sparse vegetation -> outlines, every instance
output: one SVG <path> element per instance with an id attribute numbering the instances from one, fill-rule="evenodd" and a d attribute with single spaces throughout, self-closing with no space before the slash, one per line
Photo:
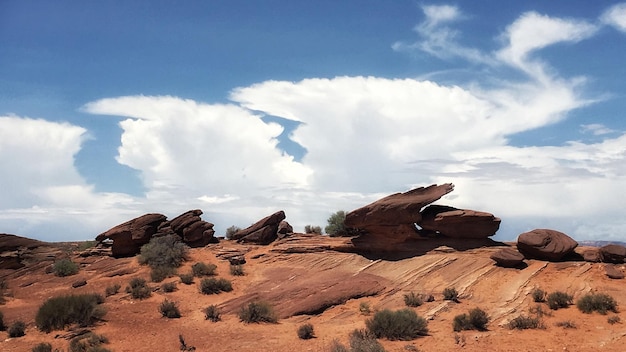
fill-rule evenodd
<path id="1" fill-rule="evenodd" d="M 540 303 L 545 302 L 546 292 L 539 288 L 535 288 L 531 293 L 534 302 Z"/>
<path id="2" fill-rule="evenodd" d="M 555 323 L 555 326 L 560 327 L 567 329 L 576 329 L 576 325 L 573 321 L 569 320 L 565 320 L 567 321 L 560 321 Z"/>
<path id="3" fill-rule="evenodd" d="M 83 294 L 79 295 L 60 296 L 51 298 L 45 301 L 39 309 L 36 315 L 35 322 L 38 329 L 47 333 L 53 330 L 62 330 L 68 325 L 75 323 L 81 326 L 86 326 L 91 325 L 94 321 L 102 318 L 107 313 L 104 308 L 99 306 L 103 301 L 102 295 L 94 294 Z"/>
<path id="4" fill-rule="evenodd" d="M 538 317 L 533 317 L 521 315 L 510 321 L 506 326 L 510 329 L 517 329 L 521 330 L 526 329 L 543 329 L 544 327 L 542 320 Z"/>
<path id="5" fill-rule="evenodd" d="M 159 305 L 159 310 L 162 316 L 168 318 L 180 318 L 181 314 L 179 309 L 177 303 L 166 299 Z"/>
<path id="6" fill-rule="evenodd" d="M 314 328 L 312 324 L 309 323 L 301 325 L 298 329 L 297 332 L 298 337 L 305 340 L 314 338 Z"/>
<path id="7" fill-rule="evenodd" d="M 8 329 L 8 333 L 11 338 L 21 337 L 25 335 L 26 324 L 23 321 L 19 320 L 11 324 Z"/>
<path id="8" fill-rule="evenodd" d="M 621 322 L 621 320 L 619 316 L 617 315 L 613 315 L 607 319 L 607 322 L 612 325 L 616 324 L 617 323 Z"/>
<path id="9" fill-rule="evenodd" d="M 610 295 L 602 293 L 588 293 L 577 300 L 576 305 L 578 309 L 584 313 L 590 314 L 594 311 L 604 315 L 610 311 L 616 313 L 617 313 L 617 303 Z"/>
<path id="10" fill-rule="evenodd" d="M 406 305 L 406 306 L 413 307 L 417 307 L 422 305 L 424 301 L 423 300 L 422 296 L 413 292 L 411 292 L 407 294 L 404 294 L 404 301 Z"/>
<path id="11" fill-rule="evenodd" d="M 167 282 L 169 283 L 164 283 L 161 287 L 161 289 L 164 291 L 162 292 L 170 293 L 176 291 L 177 287 L 176 282 Z"/>
<path id="12" fill-rule="evenodd" d="M 344 223 L 346 216 L 346 211 L 340 210 L 331 215 L 327 220 L 327 225 L 324 230 L 329 236 L 334 237 L 341 237 L 354 236 L 358 232 L 351 228 L 346 227 Z"/>
<path id="13" fill-rule="evenodd" d="M 476 330 L 483 331 L 487 330 L 486 327 L 489 321 L 489 318 L 486 312 L 479 308 L 475 308 L 470 310 L 469 314 L 461 314 L 454 317 L 453 322 L 453 330 L 456 332 L 466 330 Z"/>
<path id="14" fill-rule="evenodd" d="M 157 282 L 155 283 L 161 282 L 175 273 L 175 269 L 173 268 L 163 266 L 159 266 L 151 269 L 150 276 L 152 282 Z"/>
<path id="15" fill-rule="evenodd" d="M 42 342 L 38 344 L 30 350 L 33 352 L 52 352 L 52 346 L 51 344 Z"/>
<path id="16" fill-rule="evenodd" d="M 187 259 L 188 253 L 188 246 L 181 242 L 180 237 L 176 235 L 167 235 L 165 236 L 154 237 L 149 240 L 151 241 L 141 247 L 139 258 L 139 263 L 143 265 L 147 265 L 154 269 L 158 267 L 173 268 L 177 268 Z"/>
<path id="17" fill-rule="evenodd" d="M 565 292 L 557 291 L 552 293 L 548 294 L 546 300 L 550 309 L 557 310 L 562 308 L 566 308 L 573 303 L 573 297 Z"/>
<path id="18" fill-rule="evenodd" d="M 350 352 L 350 351 L 346 346 L 341 343 L 336 339 L 334 339 L 330 347 L 330 352 Z"/>
<path id="19" fill-rule="evenodd" d="M 191 273 L 187 273 L 189 274 L 180 274 L 179 277 L 180 278 L 182 283 L 188 285 L 192 284 L 194 280 L 194 275 Z"/>
<path id="20" fill-rule="evenodd" d="M 349 338 L 351 350 L 353 352 L 383 352 L 385 351 L 383 347 L 373 334 L 370 331 L 362 329 L 356 329 L 350 333 Z"/>
<path id="21" fill-rule="evenodd" d="M 213 322 L 217 322 L 221 320 L 221 314 L 219 308 L 215 305 L 211 305 L 204 309 L 205 317 L 205 319 Z"/>
<path id="22" fill-rule="evenodd" d="M 105 295 L 106 297 L 114 295 L 118 293 L 122 285 L 116 284 L 109 286 L 105 289 Z"/>
<path id="23" fill-rule="evenodd" d="M 151 288 L 147 284 L 145 279 L 141 278 L 132 278 L 129 284 L 126 288 L 126 292 L 130 294 L 132 298 L 137 299 L 145 299 L 151 297 L 152 293 Z"/>
<path id="24" fill-rule="evenodd" d="M 242 229 L 234 225 L 227 228 L 226 231 L 225 235 L 226 239 L 230 239 L 229 240 L 233 238 L 234 234 L 241 230 Z"/>
<path id="25" fill-rule="evenodd" d="M 192 265 L 192 273 L 195 277 L 199 277 L 210 276 L 216 275 L 215 271 L 218 267 L 214 264 L 207 264 L 203 262 L 198 262 Z"/>
<path id="26" fill-rule="evenodd" d="M 106 344 L 109 342 L 107 337 L 103 335 L 100 335 L 90 332 L 89 333 L 78 336 L 74 338 L 70 341 L 70 352 L 111 352 L 101 345 Z"/>
<path id="27" fill-rule="evenodd" d="M 306 234 L 322 234 L 322 230 L 320 226 L 318 226 L 306 225 L 304 229 Z"/>
<path id="28" fill-rule="evenodd" d="M 230 267 L 230 271 L 231 275 L 236 276 L 241 276 L 245 275 L 245 273 L 243 269 L 243 266 L 239 264 L 231 264 Z"/>
<path id="29" fill-rule="evenodd" d="M 276 323 L 278 320 L 273 308 L 269 303 L 262 301 L 253 301 L 242 307 L 239 313 L 239 317 L 240 321 L 247 323 L 259 323 L 263 322 L 272 323 Z"/>
<path id="30" fill-rule="evenodd" d="M 55 275 L 60 277 L 64 277 L 74 275 L 79 272 L 79 266 L 75 263 L 69 259 L 65 258 L 55 262 L 53 265 L 52 270 Z"/>
<path id="31" fill-rule="evenodd" d="M 450 287 L 443 289 L 443 294 L 444 300 L 450 300 L 458 303 L 459 302 L 458 297 L 458 293 L 455 288 Z"/>
<path id="32" fill-rule="evenodd" d="M 359 307 L 360 314 L 367 315 L 371 314 L 371 310 L 370 306 L 368 302 L 360 302 Z"/>
<path id="33" fill-rule="evenodd" d="M 218 279 L 214 278 L 204 278 L 200 283 L 200 292 L 204 294 L 218 294 L 221 292 L 229 292 L 233 290 L 231 282 L 225 279 L 221 278 Z"/>
<path id="34" fill-rule="evenodd" d="M 552 316 L 552 315 L 551 311 L 547 310 L 544 310 L 543 306 L 539 304 L 538 304 L 533 307 L 530 308 L 529 311 L 531 314 L 535 314 L 537 317 L 541 318 L 544 316 Z"/>
<path id="35" fill-rule="evenodd" d="M 366 321 L 367 328 L 375 337 L 379 338 L 383 337 L 392 340 L 409 340 L 417 337 L 426 335 L 428 333 L 427 322 L 425 319 L 419 316 L 412 309 L 404 309 L 396 311 L 386 309 L 375 313 L 374 316 Z"/>

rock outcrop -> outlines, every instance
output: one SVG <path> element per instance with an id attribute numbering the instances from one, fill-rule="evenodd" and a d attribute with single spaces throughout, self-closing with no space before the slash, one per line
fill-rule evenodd
<path id="1" fill-rule="evenodd" d="M 526 258 L 550 261 L 559 261 L 569 254 L 573 253 L 574 249 L 578 246 L 578 243 L 570 237 L 563 233 L 555 230 L 547 229 L 536 229 L 528 232 L 520 234 L 517 241 L 517 248 Z"/>
<path id="2" fill-rule="evenodd" d="M 500 227 L 501 220 L 490 213 L 464 209 L 458 209 L 453 207 L 438 205 L 430 205 L 421 212 L 422 219 L 416 223 L 423 229 L 436 232 L 448 237 L 457 238 L 486 238 L 494 235 Z"/>
<path id="3" fill-rule="evenodd" d="M 192 247 L 198 247 L 203 246 L 215 241 L 214 235 L 215 231 L 213 230 L 214 224 L 202 220 L 200 216 L 204 213 L 198 209 L 188 211 L 178 216 L 173 219 L 162 224 L 159 229 L 159 233 L 167 234 L 170 231 L 176 234 L 184 240 L 182 241 Z"/>
<path id="4" fill-rule="evenodd" d="M 612 279 L 622 279 L 625 277 L 623 272 L 617 267 L 616 266 L 611 264 L 607 264 L 606 266 L 605 264 L 605 272 L 607 276 L 608 277 Z"/>
<path id="5" fill-rule="evenodd" d="M 601 262 L 601 256 L 598 248 L 590 248 L 583 251 L 582 254 L 583 259 L 587 262 L 598 263 L 596 262 Z"/>
<path id="6" fill-rule="evenodd" d="M 247 228 L 238 231 L 230 238 L 239 242 L 252 243 L 266 245 L 272 242 L 278 238 L 278 231 L 280 223 L 285 219 L 285 213 L 281 210 L 258 221 Z"/>
<path id="7" fill-rule="evenodd" d="M 522 266 L 524 263 L 524 256 L 518 251 L 512 248 L 504 248 L 492 254 L 490 258 L 495 261 L 498 266 L 510 268 L 514 268 Z"/>
<path id="8" fill-rule="evenodd" d="M 619 245 L 614 244 L 610 244 L 604 246 L 599 249 L 600 255 L 601 260 L 606 263 L 614 263 L 619 264 L 624 263 L 626 256 L 626 247 Z"/>

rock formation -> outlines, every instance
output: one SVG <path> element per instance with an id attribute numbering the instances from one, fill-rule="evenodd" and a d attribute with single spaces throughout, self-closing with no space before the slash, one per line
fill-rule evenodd
<path id="1" fill-rule="evenodd" d="M 512 248 L 504 248 L 492 254 L 490 258 L 496 262 L 496 265 L 504 267 L 511 268 L 520 267 L 524 262 L 524 257 L 521 253 L 516 250 Z"/>
<path id="2" fill-rule="evenodd" d="M 622 279 L 625 277 L 623 272 L 618 268 L 614 265 L 610 264 L 606 264 L 608 265 L 605 265 L 605 272 L 607 276 L 608 277 L 612 279 Z"/>
<path id="3" fill-rule="evenodd" d="M 527 258 L 537 259 L 549 261 L 557 261 L 561 260 L 567 255 L 573 252 L 578 245 L 578 243 L 570 237 L 565 234 L 555 230 L 547 229 L 536 229 L 529 232 L 523 233 L 519 235 L 517 243 L 518 250 Z"/>
<path id="4" fill-rule="evenodd" d="M 421 212 L 422 219 L 416 223 L 423 229 L 436 232 L 448 237 L 457 238 L 486 238 L 494 235 L 499 228 L 501 220 L 490 213 L 463 209 L 458 209 L 453 207 L 438 205 L 430 205 Z"/>
<path id="5" fill-rule="evenodd" d="M 253 243 L 266 245 L 277 239 L 279 226 L 281 222 L 285 219 L 285 213 L 281 210 L 260 220 L 247 228 L 238 231 L 230 238 L 239 242 Z"/>
<path id="6" fill-rule="evenodd" d="M 599 249 L 600 255 L 601 260 L 606 263 L 614 263 L 619 264 L 624 263 L 626 256 L 626 247 L 619 245 L 614 244 L 610 244 L 604 246 Z"/>

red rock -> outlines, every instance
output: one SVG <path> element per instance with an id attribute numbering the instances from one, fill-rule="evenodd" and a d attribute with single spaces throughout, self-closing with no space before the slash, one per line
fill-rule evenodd
<path id="1" fill-rule="evenodd" d="M 490 258 L 496 262 L 496 265 L 504 267 L 511 268 L 518 267 L 523 264 L 524 256 L 516 250 L 512 248 L 504 248 L 492 254 Z"/>
<path id="2" fill-rule="evenodd" d="M 421 212 L 422 219 L 418 223 L 419 226 L 426 230 L 437 232 L 445 236 L 455 238 L 486 238 L 494 235 L 499 228 L 501 220 L 490 213 L 464 209 L 458 209 L 453 207 L 438 205 L 430 205 Z"/>
<path id="3" fill-rule="evenodd" d="M 529 232 L 523 233 L 519 235 L 517 243 L 518 250 L 527 258 L 531 258 L 550 261 L 557 261 L 561 260 L 567 255 L 573 252 L 578 245 L 578 243 L 570 237 L 563 233 L 555 230 L 547 229 L 536 229 Z"/>
<path id="4" fill-rule="evenodd" d="M 115 257 L 119 257 L 132 256 L 138 253 L 142 245 L 148 243 L 150 239 L 157 231 L 160 224 L 166 220 L 165 215 L 152 213 L 143 215 L 116 226 L 102 233 L 96 237 L 97 241 L 101 242 L 106 239 L 113 239 L 112 254 Z"/>
<path id="5" fill-rule="evenodd" d="M 607 276 L 608 277 L 612 279 L 622 279 L 625 277 L 623 272 L 618 268 L 614 265 L 613 265 L 607 264 L 609 265 L 605 265 L 605 272 Z"/>
<path id="6" fill-rule="evenodd" d="M 246 242 L 266 245 L 278 238 L 278 229 L 279 225 L 285 218 L 285 213 L 281 210 L 258 221 L 247 228 L 238 231 L 230 238 L 239 242 Z"/>
<path id="7" fill-rule="evenodd" d="M 604 246 L 599 249 L 600 255 L 602 261 L 608 263 L 614 263 L 619 264 L 624 263 L 626 256 L 626 247 L 619 245 L 614 244 L 610 244 Z"/>
<path id="8" fill-rule="evenodd" d="M 601 262 L 601 256 L 598 248 L 593 248 L 592 249 L 588 249 L 584 251 L 583 251 L 582 255 L 583 259 L 587 262 Z"/>
<path id="9" fill-rule="evenodd" d="M 289 234 L 293 233 L 293 227 L 286 221 L 281 221 L 278 227 L 278 231 L 276 231 L 280 234 Z"/>

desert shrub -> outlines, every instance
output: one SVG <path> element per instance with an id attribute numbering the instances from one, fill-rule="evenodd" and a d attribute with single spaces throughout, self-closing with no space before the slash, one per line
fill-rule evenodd
<path id="1" fill-rule="evenodd" d="M 234 264 L 236 265 L 231 264 L 230 267 L 230 271 L 231 275 L 236 276 L 241 276 L 245 275 L 245 273 L 243 269 L 243 266 L 239 264 Z"/>
<path id="2" fill-rule="evenodd" d="M 176 235 L 165 235 L 167 236 L 152 237 L 149 242 L 141 247 L 139 258 L 139 264 L 148 265 L 152 268 L 160 267 L 173 268 L 178 268 L 187 257 L 188 253 L 188 246 L 181 242 L 180 237 Z"/>
<path id="3" fill-rule="evenodd" d="M 71 352 L 111 352 L 101 345 L 106 344 L 109 342 L 107 337 L 103 335 L 100 335 L 90 332 L 89 333 L 77 336 L 70 341 L 69 350 Z"/>
<path id="4" fill-rule="evenodd" d="M 548 294 L 546 300 L 550 309 L 557 310 L 561 308 L 566 308 L 573 303 L 573 296 L 563 292 L 557 291 L 552 293 Z"/>
<path id="5" fill-rule="evenodd" d="M 105 289 L 105 296 L 110 296 L 114 295 L 118 293 L 122 285 L 116 284 L 109 286 Z"/>
<path id="6" fill-rule="evenodd" d="M 540 318 L 544 316 L 552 316 L 552 313 L 548 310 L 544 310 L 543 306 L 539 304 L 535 306 L 530 308 L 529 311 L 531 314 L 535 314 L 536 316 Z"/>
<path id="7" fill-rule="evenodd" d="M 161 287 L 164 292 L 168 293 L 176 291 L 177 287 L 176 282 L 167 282 L 169 283 L 164 283 Z"/>
<path id="8" fill-rule="evenodd" d="M 567 320 L 565 321 L 560 321 L 555 323 L 555 326 L 564 328 L 569 329 L 574 329 L 576 328 L 576 324 L 572 321 L 571 320 Z"/>
<path id="9" fill-rule="evenodd" d="M 204 309 L 205 317 L 205 319 L 213 322 L 217 322 L 221 320 L 221 314 L 219 308 L 215 305 L 211 305 Z"/>
<path id="10" fill-rule="evenodd" d="M 297 331 L 297 334 L 300 339 L 305 339 L 303 340 L 314 338 L 314 328 L 312 324 L 308 323 L 306 324 L 300 325 Z"/>
<path id="11" fill-rule="evenodd" d="M 538 288 L 535 288 L 531 293 L 533 300 L 538 303 L 545 302 L 546 292 Z"/>
<path id="12" fill-rule="evenodd" d="M 413 292 L 411 292 L 407 294 L 404 294 L 404 301 L 406 305 L 406 306 L 413 307 L 417 307 L 422 305 L 423 301 L 422 296 Z"/>
<path id="13" fill-rule="evenodd" d="M 194 275 L 191 273 L 187 273 L 189 274 L 180 274 L 179 277 L 180 278 L 182 283 L 188 285 L 192 284 L 193 283 Z"/>
<path id="14" fill-rule="evenodd" d="M 8 331 L 9 337 L 13 338 L 17 337 L 21 337 L 25 335 L 26 324 L 22 321 L 18 320 L 13 323 L 9 326 Z"/>
<path id="15" fill-rule="evenodd" d="M 351 236 L 355 234 L 354 230 L 345 226 L 344 222 L 346 217 L 346 211 L 340 210 L 331 215 L 327 220 L 327 225 L 324 230 L 329 236 L 334 237 L 338 237 Z"/>
<path id="16" fill-rule="evenodd" d="M 60 277 L 64 277 L 74 275 L 79 272 L 79 266 L 75 263 L 69 259 L 65 258 L 55 262 L 53 265 L 52 270 L 55 275 Z"/>
<path id="17" fill-rule="evenodd" d="M 126 288 L 126 292 L 130 294 L 132 298 L 137 299 L 145 299 L 151 297 L 152 293 L 151 288 L 147 284 L 145 279 L 141 278 L 132 278 L 129 284 Z"/>
<path id="18" fill-rule="evenodd" d="M 75 323 L 81 326 L 86 326 L 91 325 L 94 321 L 102 318 L 107 313 L 104 308 L 98 305 L 103 302 L 102 296 L 97 294 L 83 294 L 79 295 L 73 295 L 53 297 L 45 301 L 40 307 L 35 318 L 35 322 L 38 329 L 47 333 L 53 330 L 62 330 L 68 325 Z"/>
<path id="19" fill-rule="evenodd" d="M 443 289 L 443 294 L 444 300 L 450 300 L 458 303 L 458 293 L 455 288 L 450 287 Z"/>
<path id="20" fill-rule="evenodd" d="M 383 337 L 393 340 L 407 340 L 428 334 L 427 321 L 419 316 L 411 309 L 404 309 L 396 311 L 386 309 L 375 313 L 374 316 L 366 321 L 367 328 L 372 334 L 378 338 Z"/>
<path id="21" fill-rule="evenodd" d="M 161 282 L 175 273 L 175 269 L 173 268 L 162 266 L 152 267 L 150 274 L 150 277 L 152 282 Z"/>
<path id="22" fill-rule="evenodd" d="M 30 350 L 33 352 L 52 352 L 52 346 L 51 344 L 42 342 L 38 344 Z"/>
<path id="23" fill-rule="evenodd" d="M 459 331 L 468 330 L 472 330 L 472 327 L 473 328 L 468 315 L 466 313 L 462 313 L 464 314 L 456 315 L 453 319 L 453 330 L 457 332 Z"/>
<path id="24" fill-rule="evenodd" d="M 236 233 L 242 229 L 238 227 L 233 225 L 234 226 L 231 226 L 226 229 L 225 237 L 228 239 L 232 239 L 235 233 Z"/>
<path id="25" fill-rule="evenodd" d="M 334 339 L 330 347 L 330 352 L 350 352 L 350 351 L 346 346 L 341 343 L 336 339 Z"/>
<path id="26" fill-rule="evenodd" d="M 7 327 L 4 322 L 4 315 L 2 311 L 0 311 L 0 331 L 4 331 L 8 328 Z"/>
<path id="27" fill-rule="evenodd" d="M 215 271 L 217 267 L 216 265 L 212 264 L 207 264 L 203 262 L 198 262 L 192 265 L 192 274 L 196 277 L 211 276 L 216 275 Z"/>
<path id="28" fill-rule="evenodd" d="M 544 325 L 539 317 L 533 317 L 521 315 L 508 322 L 507 326 L 510 329 L 517 329 L 521 330 L 526 329 L 543 329 Z"/>
<path id="29" fill-rule="evenodd" d="M 360 313 L 364 315 L 368 315 L 371 314 L 371 310 L 370 306 L 368 302 L 361 302 L 359 305 L 359 309 Z"/>
<path id="30" fill-rule="evenodd" d="M 584 313 L 590 314 L 594 311 L 604 315 L 609 311 L 617 313 L 617 303 L 610 295 L 602 293 L 588 293 L 577 300 L 576 305 L 578 309 Z"/>
<path id="31" fill-rule="evenodd" d="M 160 312 L 163 317 L 172 318 L 180 318 L 181 316 L 180 311 L 176 302 L 170 301 L 166 299 L 160 304 L 159 309 Z"/>
<path id="32" fill-rule="evenodd" d="M 613 325 L 620 322 L 621 320 L 619 316 L 617 315 L 613 315 L 607 319 L 607 322 L 612 325 Z"/>
<path id="33" fill-rule="evenodd" d="M 322 230 L 320 226 L 318 226 L 306 225 L 304 229 L 306 234 L 322 234 Z"/>
<path id="34" fill-rule="evenodd" d="M 489 321 L 489 317 L 485 311 L 479 308 L 475 308 L 469 311 L 469 319 L 471 324 L 476 330 L 480 330 L 482 331 L 486 330 L 486 327 Z"/>
<path id="35" fill-rule="evenodd" d="M 204 278 L 200 283 L 200 292 L 204 294 L 217 294 L 221 292 L 229 292 L 233 290 L 231 282 L 225 279 L 221 278 L 217 279 L 213 278 Z"/>
<path id="36" fill-rule="evenodd" d="M 240 321 L 247 323 L 258 323 L 263 322 L 272 323 L 276 323 L 278 319 L 275 313 L 273 307 L 269 303 L 261 301 L 253 301 L 242 307 L 239 313 L 239 317 Z"/>
<path id="37" fill-rule="evenodd" d="M 383 352 L 385 351 L 383 347 L 373 334 L 370 331 L 361 329 L 356 329 L 350 333 L 349 338 L 350 346 L 352 352 Z"/>

